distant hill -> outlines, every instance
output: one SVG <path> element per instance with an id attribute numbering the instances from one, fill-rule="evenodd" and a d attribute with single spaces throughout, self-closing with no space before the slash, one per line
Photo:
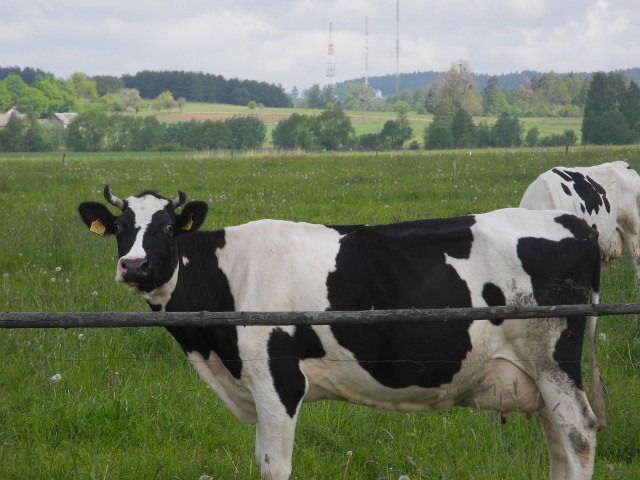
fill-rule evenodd
<path id="1" fill-rule="evenodd" d="M 439 77 L 446 73 L 431 71 L 404 73 L 399 74 L 399 85 L 400 91 L 405 90 L 415 90 L 419 88 L 427 88 Z M 510 73 L 497 75 L 499 79 L 498 88 L 503 89 L 517 89 L 522 83 L 524 79 L 542 76 L 546 72 L 530 71 L 521 71 L 523 72 Z M 380 90 L 383 96 L 388 96 L 396 93 L 396 78 L 394 74 L 369 77 L 369 85 L 376 90 Z M 631 80 L 640 85 L 640 68 L 617 70 L 615 72 L 622 72 Z M 477 89 L 483 89 L 492 75 L 488 74 L 475 74 Z M 582 72 L 560 73 L 555 73 L 560 76 L 573 75 L 582 78 L 587 78 L 591 76 L 593 72 Z M 340 88 L 349 83 L 364 83 L 364 77 L 358 78 L 338 83 L 335 87 Z"/>

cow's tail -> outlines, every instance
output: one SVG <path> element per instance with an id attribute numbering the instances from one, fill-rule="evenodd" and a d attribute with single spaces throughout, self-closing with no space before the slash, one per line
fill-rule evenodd
<path id="1" fill-rule="evenodd" d="M 589 334 L 590 377 L 590 386 L 588 394 L 588 398 L 592 409 L 597 417 L 599 431 L 608 427 L 607 403 L 607 393 L 600 372 L 597 356 L 597 347 L 596 343 L 597 337 L 596 333 L 597 325 L 597 316 L 588 316 Z M 594 271 L 594 276 L 592 284 L 592 304 L 599 304 L 599 288 L 600 268 L 601 264 L 598 257 Z"/>

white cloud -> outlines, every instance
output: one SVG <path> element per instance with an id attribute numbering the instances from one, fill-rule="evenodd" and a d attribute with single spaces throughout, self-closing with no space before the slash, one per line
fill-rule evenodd
<path id="1" fill-rule="evenodd" d="M 169 0 L 5 0 L 0 18 L 0 65 L 32 66 L 64 76 L 80 70 L 90 75 L 133 73 L 143 69 L 192 70 L 283 84 L 288 89 L 295 85 L 302 89 L 314 83 L 323 83 L 326 65 L 329 22 L 333 22 L 337 81 L 364 76 L 364 18 L 369 18 L 369 75 L 395 73 L 396 5 L 395 0 L 277 0 L 266 2 L 259 0 L 191 0 L 177 3 Z M 640 3 L 636 0 L 565 0 L 561 3 L 549 0 L 400 0 L 400 70 L 404 72 L 427 70 L 446 70 L 452 62 L 464 57 L 479 73 L 505 73 L 523 69 L 591 71 L 640 66 Z"/>

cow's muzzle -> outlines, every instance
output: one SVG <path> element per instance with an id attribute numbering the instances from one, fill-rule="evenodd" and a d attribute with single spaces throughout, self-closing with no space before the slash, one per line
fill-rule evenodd
<path id="1" fill-rule="evenodd" d="M 121 258 L 118 264 L 117 275 L 117 280 L 127 283 L 139 283 L 147 280 L 151 271 L 151 265 L 148 259 L 144 258 Z"/>

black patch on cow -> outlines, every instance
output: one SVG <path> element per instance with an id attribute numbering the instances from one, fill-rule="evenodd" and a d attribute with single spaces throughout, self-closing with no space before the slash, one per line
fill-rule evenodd
<path id="1" fill-rule="evenodd" d="M 534 296 L 538 305 L 578 304 L 590 302 L 590 290 L 593 273 L 595 268 L 594 258 L 599 259 L 599 249 L 597 243 L 597 233 L 582 220 L 572 215 L 564 214 L 554 220 L 569 230 L 574 236 L 557 241 L 534 237 L 525 237 L 518 240 L 517 251 L 524 270 L 531 278 Z"/>
<path id="2" fill-rule="evenodd" d="M 583 388 L 582 382 L 581 369 L 582 348 L 585 328 L 585 317 L 567 317 L 567 327 L 562 333 L 556 344 L 553 357 L 558 363 L 559 367 L 567 374 L 579 389 Z"/>
<path id="3" fill-rule="evenodd" d="M 482 294 L 483 298 L 488 306 L 506 306 L 506 300 L 504 295 L 502 291 L 498 286 L 494 284 L 489 282 L 484 284 Z M 490 319 L 491 323 L 497 326 L 501 325 L 503 323 L 503 319 Z"/>
<path id="4" fill-rule="evenodd" d="M 342 235 L 348 234 L 365 226 L 366 225 L 360 224 L 356 224 L 352 225 L 324 225 L 335 230 Z"/>
<path id="5" fill-rule="evenodd" d="M 568 175 L 557 168 L 553 168 L 552 171 L 554 173 L 561 177 L 564 180 L 568 182 L 572 181 L 572 178 Z"/>
<path id="6" fill-rule="evenodd" d="M 469 258 L 473 240 L 471 229 L 476 217 L 467 217 L 419 221 L 388 225 L 357 228 L 343 237 L 336 261 L 336 270 L 329 275 L 327 281 L 330 310 L 340 310 L 467 307 L 471 305 L 470 291 L 453 267 L 447 264 L 445 255 L 457 258 Z M 400 321 L 371 325 L 332 325 L 331 329 L 339 344 L 351 351 L 361 366 L 381 384 L 391 388 L 402 388 L 414 385 L 426 388 L 432 388 L 451 382 L 472 346 L 468 330 L 472 322 L 427 322 L 421 323 Z"/>
<path id="7" fill-rule="evenodd" d="M 224 231 L 208 232 L 196 231 L 176 237 L 179 256 L 186 256 L 189 260 L 189 265 L 181 267 L 176 287 L 166 307 L 166 311 L 234 311 L 234 302 L 226 276 L 218 266 L 215 251 L 225 245 Z M 204 359 L 208 359 L 212 350 L 221 358 L 224 365 L 235 378 L 241 378 L 242 363 L 239 353 L 236 326 L 190 327 L 173 327 L 167 328 L 185 352 L 197 351 Z"/>
<path id="8" fill-rule="evenodd" d="M 551 171 L 558 175 L 564 180 L 568 182 L 572 182 L 572 187 L 582 201 L 580 205 L 581 211 L 590 215 L 594 212 L 599 213 L 600 208 L 604 207 L 607 213 L 610 213 L 611 207 L 605 189 L 598 183 L 588 176 L 576 171 L 568 170 L 562 171 L 556 168 Z M 571 196 L 570 188 L 566 184 L 562 183 L 561 185 L 564 192 Z"/>
<path id="9" fill-rule="evenodd" d="M 309 358 L 322 358 L 326 354 L 317 335 L 310 326 L 306 325 L 296 326 L 293 336 L 279 328 L 274 328 L 270 335 L 267 346 L 270 372 L 274 381 L 274 387 L 289 416 L 294 417 L 298 406 L 304 395 L 306 388 L 306 380 L 299 366 L 299 360 Z"/>
<path id="10" fill-rule="evenodd" d="M 591 177 L 587 176 L 588 181 L 594 189 L 601 197 L 603 206 L 609 214 L 611 210 L 610 203 L 606 195 L 606 191 L 601 185 L 594 181 Z"/>
<path id="11" fill-rule="evenodd" d="M 119 215 L 113 225 L 119 227 L 119 231 L 116 235 L 118 246 L 118 255 L 121 257 L 128 253 L 131 249 L 135 241 L 136 236 L 139 229 L 135 227 L 135 215 L 132 210 L 127 208 Z"/>
<path id="12" fill-rule="evenodd" d="M 591 291 L 599 291 L 600 255 L 597 240 L 597 233 L 582 220 L 572 215 L 565 214 L 555 220 L 569 230 L 574 236 L 558 241 L 529 237 L 518 240 L 517 252 L 526 273 L 530 275 L 535 299 L 538 305 L 582 304 L 591 302 Z M 585 322 L 583 317 L 567 318 L 568 324 L 557 343 L 554 355 L 560 366 L 581 389 L 580 368 L 580 356 Z"/>

